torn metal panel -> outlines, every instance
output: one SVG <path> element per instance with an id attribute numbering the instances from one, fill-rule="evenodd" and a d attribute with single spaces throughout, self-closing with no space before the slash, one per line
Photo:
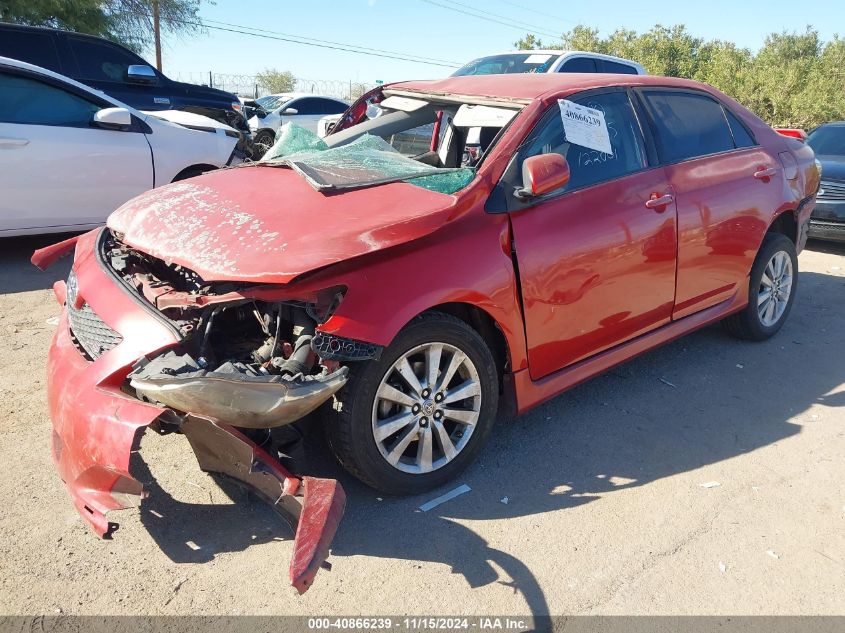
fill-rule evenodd
<path id="1" fill-rule="evenodd" d="M 295 533 L 294 552 L 290 566 L 290 583 L 302 594 L 309 588 L 320 567 L 328 566 L 325 561 L 345 507 L 346 495 L 339 483 L 334 480 L 305 477 L 301 480 L 288 472 L 281 464 L 233 427 L 217 422 L 189 416 L 180 429 L 191 445 L 203 471 L 221 474 L 247 485 L 273 507 L 291 526 Z"/>

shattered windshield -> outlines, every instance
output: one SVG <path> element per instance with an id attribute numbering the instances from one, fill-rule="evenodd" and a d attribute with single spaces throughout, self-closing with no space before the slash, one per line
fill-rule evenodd
<path id="1" fill-rule="evenodd" d="M 511 54 L 485 56 L 484 57 L 471 61 L 452 74 L 452 76 L 456 76 L 502 74 L 545 73 L 559 57 L 559 54 L 539 53 Z"/>
<path id="2" fill-rule="evenodd" d="M 287 94 L 282 94 L 278 95 L 270 95 L 258 98 L 254 101 L 266 111 L 271 111 L 276 109 L 292 99 L 292 96 Z"/>
<path id="3" fill-rule="evenodd" d="M 309 131 L 290 123 L 281 127 L 275 143 L 260 161 L 263 165 L 292 167 L 318 191 L 326 191 L 365 187 L 400 181 L 450 195 L 465 187 L 474 179 L 476 166 L 482 157 L 494 144 L 501 130 L 519 110 L 468 104 L 436 104 L 414 98 L 390 97 L 377 106 L 371 107 L 364 121 L 324 139 Z"/>

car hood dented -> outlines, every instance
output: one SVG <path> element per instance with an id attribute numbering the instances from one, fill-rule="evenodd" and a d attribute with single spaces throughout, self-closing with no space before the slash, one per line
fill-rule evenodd
<path id="1" fill-rule="evenodd" d="M 127 202 L 110 216 L 107 226 L 122 236 L 123 242 L 154 257 L 189 268 L 208 281 L 252 281 L 264 283 L 286 283 L 304 273 L 351 258 L 405 243 L 427 235 L 449 221 L 455 212 L 456 197 L 430 191 L 407 183 L 397 183 L 327 195 L 316 191 L 290 169 L 251 166 L 212 172 L 203 176 L 149 191 Z"/>

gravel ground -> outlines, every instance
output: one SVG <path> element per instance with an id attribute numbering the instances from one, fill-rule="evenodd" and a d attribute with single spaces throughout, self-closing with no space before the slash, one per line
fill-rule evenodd
<path id="1" fill-rule="evenodd" d="M 348 492 L 348 508 L 332 551 L 333 572 L 320 572 L 313 588 L 300 598 L 286 583 L 292 544 L 288 530 L 267 507 L 244 496 L 231 499 L 199 470 L 184 437 L 147 435 L 141 451 L 157 483 L 142 508 L 111 515 L 122 524 L 113 541 L 98 540 L 75 512 L 50 462 L 44 363 L 58 308 L 49 286 L 67 274 L 67 259 L 45 274 L 28 265 L 30 251 L 52 238 L 0 240 L 0 613 L 38 614 L 845 614 L 845 246 L 814 243 L 800 257 L 799 295 L 788 323 L 777 337 L 763 344 L 737 342 L 712 326 L 626 364 L 516 419 L 501 419 L 481 459 L 451 486 L 418 498 L 384 499 L 338 470 L 318 440 L 308 447 L 312 473 L 339 477 Z M 419 504 L 464 482 L 473 490 L 425 514 L 416 510 Z"/>

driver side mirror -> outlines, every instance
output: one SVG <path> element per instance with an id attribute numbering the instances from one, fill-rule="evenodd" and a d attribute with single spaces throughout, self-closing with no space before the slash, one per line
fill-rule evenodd
<path id="1" fill-rule="evenodd" d="M 299 113 L 297 109 L 292 107 L 290 107 L 285 109 L 280 113 L 284 116 L 289 116 L 296 115 Z"/>
<path id="2" fill-rule="evenodd" d="M 138 64 L 140 65 L 129 65 L 127 71 L 127 79 L 129 82 L 145 84 L 152 84 L 157 83 L 158 79 L 156 73 L 151 66 Z"/>
<path id="3" fill-rule="evenodd" d="M 567 161 L 562 155 L 555 153 L 548 153 L 529 157 L 524 160 L 522 167 L 522 187 L 515 189 L 514 196 L 521 201 L 526 201 L 532 198 L 539 197 L 563 187 L 570 181 L 570 169 Z"/>
<path id="4" fill-rule="evenodd" d="M 96 112 L 93 119 L 94 125 L 102 128 L 114 130 L 121 130 L 128 129 L 132 124 L 132 116 L 128 109 L 117 107 L 111 107 L 102 109 Z"/>

